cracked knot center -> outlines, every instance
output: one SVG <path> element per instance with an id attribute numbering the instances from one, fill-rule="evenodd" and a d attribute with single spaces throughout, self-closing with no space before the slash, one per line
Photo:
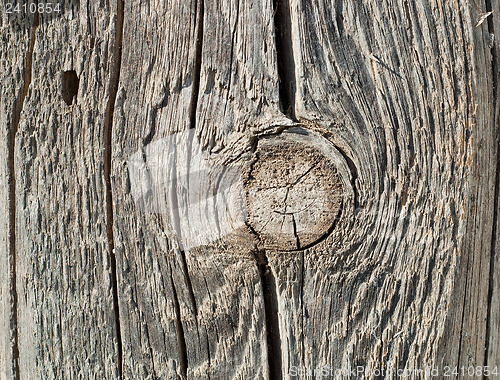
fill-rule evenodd
<path id="1" fill-rule="evenodd" d="M 320 240 L 332 230 L 342 210 L 343 190 L 342 182 L 333 162 L 325 151 L 324 144 L 317 145 L 315 140 L 306 138 L 299 133 L 286 132 L 276 136 L 270 136 L 259 140 L 249 172 L 245 188 L 245 192 L 248 214 L 248 224 L 258 236 L 263 248 L 290 251 L 307 248 Z"/>

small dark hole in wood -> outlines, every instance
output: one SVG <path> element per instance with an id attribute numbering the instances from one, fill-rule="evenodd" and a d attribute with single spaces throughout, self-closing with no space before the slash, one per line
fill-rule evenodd
<path id="1" fill-rule="evenodd" d="M 74 69 L 69 71 L 64 71 L 62 74 L 62 95 L 63 99 L 67 105 L 71 105 L 73 101 L 73 98 L 77 96 L 78 92 L 79 84 L 79 79 Z"/>

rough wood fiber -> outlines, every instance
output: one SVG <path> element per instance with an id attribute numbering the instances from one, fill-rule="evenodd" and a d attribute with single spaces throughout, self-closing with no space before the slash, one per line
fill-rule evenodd
<path id="1" fill-rule="evenodd" d="M 411 370 L 433 366 L 499 365 L 500 329 L 498 235 L 498 59 L 492 34 L 499 29 L 499 0 L 471 2 L 384 0 L 376 2 L 333 0 L 253 0 L 249 1 L 179 0 L 145 2 L 102 2 L 71 9 L 58 19 L 41 18 L 35 34 L 27 20 L 2 20 L 1 87 L 0 205 L 11 211 L 0 218 L 0 274 L 4 280 L 0 287 L 0 378 L 108 378 L 271 379 L 288 378 L 299 368 L 405 368 Z M 269 168 L 256 164 L 266 144 L 297 125 L 329 141 L 342 187 L 342 206 L 332 228 L 306 250 L 292 244 L 262 244 L 266 226 L 256 235 L 252 211 L 241 207 L 240 178 L 248 192 Z M 293 156 L 285 154 L 281 159 L 307 161 L 314 142 Z M 255 192 L 252 197 L 253 212 L 273 209 Z M 298 203 L 311 197 L 312 191 L 293 199 Z M 79 78 L 65 77 L 61 73 L 73 69 Z M 283 170 L 290 163 L 272 158 Z M 478 24 L 484 13 L 493 10 L 494 14 Z M 239 223 L 248 210 L 248 225 Z M 334 201 L 325 207 L 339 209 Z"/>
<path id="2" fill-rule="evenodd" d="M 255 245 L 242 241 L 207 244 L 203 249 L 183 246 L 175 234 L 179 223 L 194 217 L 182 213 L 190 204 L 189 191 L 181 187 L 183 172 L 194 173 L 200 170 L 192 157 L 195 143 L 238 156 L 250 148 L 250 136 L 234 133 L 237 124 L 242 129 L 249 120 L 257 126 L 269 127 L 270 113 L 279 115 L 276 65 L 272 34 L 272 4 L 256 2 L 174 2 L 148 4 L 126 3 L 121 78 L 115 113 L 113 133 L 114 229 L 118 262 L 121 320 L 124 340 L 124 376 L 186 376 L 190 378 L 264 378 L 268 372 L 263 300 L 258 266 L 251 252 Z M 133 194 L 138 192 L 137 177 L 131 176 L 132 164 L 158 192 L 158 183 L 165 183 L 163 193 L 153 195 L 156 211 L 135 201 Z M 184 132 L 196 126 L 195 134 Z M 176 141 L 170 151 L 170 141 Z"/>
<path id="3" fill-rule="evenodd" d="M 15 284 L 15 249 L 13 231 L 12 188 L 13 180 L 12 176 L 13 150 L 13 134 L 18 125 L 21 102 L 24 96 L 27 71 L 30 57 L 30 40 L 33 36 L 34 26 L 34 19 L 26 17 L 13 20 L 2 14 L 1 39 L 4 48 L 0 49 L 0 83 L 2 94 L 0 101 L 0 199 L 0 209 L 3 215 L 0 219 L 0 324 L 0 379 L 14 378 L 17 368 L 17 302 L 14 290 Z"/>
<path id="4" fill-rule="evenodd" d="M 500 235 L 500 225 L 498 219 L 500 203 L 500 194 L 499 196 L 500 182 L 499 172 L 500 168 L 500 148 L 496 157 L 496 167 L 497 173 L 495 193 L 496 201 L 496 213 L 494 222 L 496 223 L 495 239 L 492 244 L 490 275 L 489 302 L 488 329 L 486 333 L 486 338 L 488 342 L 487 353 L 487 361 L 484 363 L 489 366 L 494 366 L 500 363 L 500 243 L 499 239 Z M 498 90 L 500 75 L 498 49 L 498 36 L 496 36 L 497 40 L 495 42 L 495 27 L 498 34 L 500 26 L 500 12 L 496 11 L 486 20 L 488 29 L 493 58 L 492 65 L 492 74 L 494 79 L 496 74 L 496 82 L 494 82 L 496 91 L 495 96 L 495 106 L 493 118 L 495 119 L 497 150 L 499 140 L 500 102 Z M 487 4 L 489 10 L 498 10 L 500 7 L 500 1 L 493 0 Z"/>
<path id="5" fill-rule="evenodd" d="M 480 365 L 484 363 L 489 266 L 495 173 L 496 138 L 493 114 L 495 98 L 492 71 L 492 56 L 487 25 L 475 27 L 486 5 L 478 3 L 386 1 L 366 4 L 340 1 L 291 1 L 291 9 L 294 73 L 296 78 L 295 113 L 297 118 L 311 120 L 329 130 L 334 141 L 352 161 L 357 173 L 356 186 L 359 196 L 354 225 L 334 231 L 326 246 L 312 248 L 293 264 L 282 266 L 278 254 L 270 260 L 279 280 L 280 298 L 289 299 L 288 288 L 295 285 L 292 271 L 303 269 L 300 307 L 290 307 L 286 301 L 280 309 L 280 330 L 292 336 L 283 347 L 284 372 L 289 364 L 308 367 L 360 365 L 366 368 L 422 368 L 432 365 Z M 291 360 L 288 353 L 298 351 L 303 354 Z"/>
<path id="6" fill-rule="evenodd" d="M 290 124 L 279 111 L 279 81 L 277 69 L 272 1 L 268 0 L 235 1 L 206 1 L 204 22 L 200 88 L 196 118 L 196 129 L 203 147 L 209 146 L 212 152 L 216 152 L 224 146 L 225 140 L 235 139 L 239 132 L 255 132 L 268 129 L 273 125 Z"/>
<path id="7" fill-rule="evenodd" d="M 115 245 L 116 249 L 123 344 L 123 370 L 125 378 L 168 378 L 185 377 L 189 367 L 189 377 L 205 378 L 208 360 L 206 349 L 206 337 L 199 331 L 184 256 L 174 236 L 170 216 L 146 209 L 135 203 L 132 194 L 137 183 L 131 182 L 130 169 L 126 163 L 139 151 L 139 162 L 150 170 L 153 160 L 158 160 L 156 170 L 177 170 L 154 152 L 146 154 L 146 150 L 157 142 L 161 149 L 161 140 L 189 128 L 196 76 L 197 43 L 201 9 L 197 1 L 157 1 L 152 3 L 130 2 L 125 3 L 122 69 L 113 125 L 113 186 Z M 171 164 L 175 165 L 176 153 L 173 153 Z M 163 173 L 153 173 L 161 178 Z M 164 190 L 169 195 L 171 187 Z"/>
<path id="8" fill-rule="evenodd" d="M 268 0 L 248 1 L 205 1 L 200 87 L 195 123 L 196 131 L 202 146 L 207 148 L 211 160 L 225 162 L 228 156 L 236 159 L 241 156 L 243 162 L 249 162 L 251 146 L 256 134 L 273 129 L 277 126 L 292 124 L 279 112 L 279 83 L 274 33 L 273 4 Z M 204 312 L 199 319 L 207 329 L 211 361 L 211 375 L 215 378 L 269 378 L 269 359 L 266 338 L 267 313 L 264 296 L 267 291 L 261 279 L 263 267 L 255 258 L 256 242 L 245 228 L 207 248 L 204 255 L 205 248 L 187 252 L 187 263 L 193 274 L 193 291 L 198 304 Z M 194 286 L 195 282 L 206 286 Z"/>
<path id="9" fill-rule="evenodd" d="M 16 241 L 16 260 L 17 324 L 19 359 L 19 371 L 15 377 L 23 379 L 98 378 L 115 378 L 118 372 L 117 341 L 113 301 L 110 261 L 106 229 L 103 142 L 103 124 L 110 68 L 109 58 L 113 49 L 116 4 L 103 3 L 80 8 L 66 4 L 65 13 L 57 17 L 39 16 L 39 25 L 34 35 L 31 66 L 32 76 L 22 107 L 14 148 Z M 61 73 L 68 70 L 75 70 L 80 77 L 78 94 L 71 107 L 63 101 Z M 17 58 L 22 62 L 27 50 Z M 15 38 L 24 38 L 21 30 Z"/>
<path id="10" fill-rule="evenodd" d="M 493 367 L 499 363 L 500 363 L 500 244 L 497 238 L 492 247 L 492 257 L 490 271 L 490 287 L 489 302 L 488 329 L 486 335 L 488 344 L 487 347 L 487 359 L 485 364 Z M 500 227 L 496 218 L 496 237 L 500 236 Z M 499 215 L 498 204 L 498 190 L 497 191 L 497 202 L 496 215 Z M 496 185 L 498 189 L 500 185 L 498 175 Z"/>

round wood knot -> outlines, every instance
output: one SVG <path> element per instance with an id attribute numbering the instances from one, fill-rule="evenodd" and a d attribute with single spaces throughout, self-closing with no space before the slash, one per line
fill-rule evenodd
<path id="1" fill-rule="evenodd" d="M 333 229 L 342 209 L 344 185 L 337 169 L 338 152 L 329 141 L 318 135 L 302 128 L 292 128 L 278 135 L 261 138 L 258 142 L 253 161 L 248 171 L 248 179 L 245 187 L 248 215 L 248 224 L 258 236 L 264 248 L 288 251 L 306 248 L 316 243 Z"/>

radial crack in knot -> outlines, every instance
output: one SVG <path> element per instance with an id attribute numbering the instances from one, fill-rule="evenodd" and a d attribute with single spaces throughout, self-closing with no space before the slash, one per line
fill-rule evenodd
<path id="1" fill-rule="evenodd" d="M 248 223 L 259 236 L 263 248 L 287 251 L 302 249 L 313 245 L 329 232 L 334 225 L 342 208 L 344 187 L 333 157 L 335 148 L 329 145 L 327 140 L 314 134 L 305 132 L 302 128 L 298 134 L 292 130 L 278 135 L 265 137 L 259 141 L 255 154 L 258 158 L 251 168 L 245 189 L 248 212 Z"/>

